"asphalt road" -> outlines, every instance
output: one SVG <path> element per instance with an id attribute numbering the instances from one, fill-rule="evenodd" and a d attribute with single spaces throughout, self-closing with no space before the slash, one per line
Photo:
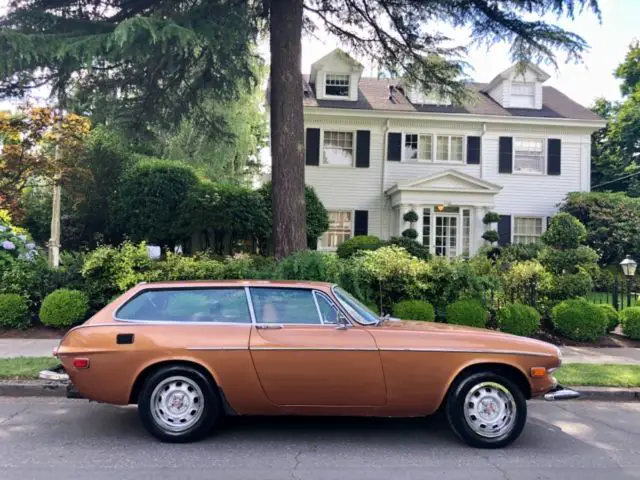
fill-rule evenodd
<path id="1" fill-rule="evenodd" d="M 89 403 L 83 400 L 2 397 L 0 401 L 0 479 L 22 480 L 41 479 L 137 480 L 152 479 L 235 479 L 240 480 L 325 479 L 330 480 L 389 479 L 499 479 L 525 480 L 534 479 L 640 479 L 640 404 L 581 402 L 551 404 L 538 401 L 530 402 L 529 422 L 521 438 L 511 447 L 497 451 L 477 450 L 461 445 L 449 431 L 443 417 L 437 416 L 429 419 L 247 418 L 230 421 L 215 435 L 200 443 L 184 445 L 161 444 L 148 436 L 140 425 L 135 408 L 123 408 Z"/>

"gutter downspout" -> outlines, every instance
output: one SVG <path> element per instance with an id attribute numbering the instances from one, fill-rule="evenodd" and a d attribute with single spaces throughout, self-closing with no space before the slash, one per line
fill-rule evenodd
<path id="1" fill-rule="evenodd" d="M 385 191 L 386 169 L 386 165 L 387 161 L 386 156 L 388 137 L 388 133 L 390 126 L 390 121 L 388 118 L 385 122 L 385 125 L 383 129 L 383 139 L 382 160 L 381 181 L 380 214 L 380 227 L 381 225 L 380 237 L 384 238 L 383 231 L 385 224 L 384 220 L 385 216 Z"/>
<path id="2" fill-rule="evenodd" d="M 480 150 L 482 156 L 484 152 L 483 144 L 484 142 L 484 137 L 487 131 L 487 126 L 486 122 L 482 122 L 482 130 L 480 138 L 481 144 L 481 148 Z M 481 157 L 480 162 L 480 178 L 482 179 L 484 176 L 484 163 Z"/>

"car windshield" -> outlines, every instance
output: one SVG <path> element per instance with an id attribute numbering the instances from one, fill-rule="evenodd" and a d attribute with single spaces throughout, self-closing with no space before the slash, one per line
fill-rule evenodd
<path id="1" fill-rule="evenodd" d="M 355 320 L 362 324 L 369 325 L 377 324 L 379 321 L 379 317 L 367 307 L 347 292 L 339 287 L 334 287 L 334 293 L 342 305 Z"/>

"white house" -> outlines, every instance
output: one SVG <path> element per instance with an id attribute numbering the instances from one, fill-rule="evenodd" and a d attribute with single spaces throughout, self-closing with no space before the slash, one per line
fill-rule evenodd
<path id="1" fill-rule="evenodd" d="M 333 249 L 350 236 L 368 234 L 387 239 L 412 226 L 402 218 L 411 209 L 420 217 L 413 227 L 419 232 L 418 241 L 429 245 L 432 253 L 443 256 L 470 255 L 484 243 L 481 236 L 485 229 L 482 219 L 487 212 L 494 211 L 502 215 L 497 227 L 501 244 L 534 242 L 545 229 L 548 219 L 569 192 L 590 190 L 590 134 L 605 124 L 602 119 L 552 87 L 542 86 L 550 76 L 533 64 L 524 70 L 513 67 L 499 74 L 488 84 L 472 83 L 468 85 L 472 98 L 462 105 L 431 97 L 414 88 L 404 88 L 399 80 L 363 78 L 363 66 L 340 50 L 336 50 L 314 63 L 310 75 L 304 77 L 305 163 L 305 182 L 313 187 L 330 213 L 330 228 L 319 241 L 319 249 Z"/>

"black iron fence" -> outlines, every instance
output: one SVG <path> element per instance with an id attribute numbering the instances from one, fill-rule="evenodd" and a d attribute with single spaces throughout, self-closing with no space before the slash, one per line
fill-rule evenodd
<path id="1" fill-rule="evenodd" d="M 614 275 L 611 280 L 603 284 L 598 285 L 587 297 L 592 302 L 598 304 L 608 304 L 613 306 L 617 311 L 632 306 L 639 306 L 638 295 L 633 277 L 630 279 L 621 275 Z"/>

